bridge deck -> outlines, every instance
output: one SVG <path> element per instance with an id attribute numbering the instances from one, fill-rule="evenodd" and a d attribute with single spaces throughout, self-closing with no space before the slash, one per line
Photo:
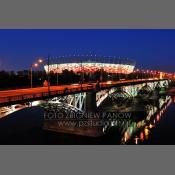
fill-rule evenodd
<path id="1" fill-rule="evenodd" d="M 83 84 L 81 88 L 81 85 L 79 84 L 66 85 L 56 86 L 51 86 L 50 89 L 50 95 L 48 92 L 48 87 L 42 87 L 34 88 L 22 89 L 10 90 L 6 90 L 0 91 L 0 106 L 11 104 L 15 104 L 17 102 L 21 102 L 32 101 L 42 99 L 47 99 L 48 97 L 52 97 L 57 96 L 71 94 L 76 93 L 89 91 L 96 90 L 96 83 L 91 83 L 93 84 Z M 143 83 L 147 82 L 160 81 L 159 79 L 138 79 L 136 80 L 126 80 L 111 82 L 106 82 L 100 83 L 100 87 L 104 89 L 116 86 L 122 86 L 130 84 L 136 84 Z"/>

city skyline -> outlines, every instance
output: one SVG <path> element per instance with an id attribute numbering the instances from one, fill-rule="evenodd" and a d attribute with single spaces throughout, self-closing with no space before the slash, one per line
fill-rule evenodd
<path id="1" fill-rule="evenodd" d="M 58 56 L 79 54 L 81 55 L 90 53 L 98 55 L 110 56 L 114 56 L 124 58 L 132 59 L 136 61 L 136 67 L 146 69 L 152 69 L 169 72 L 174 72 L 175 61 L 174 60 L 175 55 L 174 51 L 175 41 L 175 30 L 128 30 L 104 30 L 99 29 L 95 30 L 62 30 L 44 30 L 0 30 L 0 34 L 1 40 L 2 45 L 0 49 L 0 70 L 19 70 L 28 69 L 38 56 L 47 57 L 49 54 L 54 57 Z"/>

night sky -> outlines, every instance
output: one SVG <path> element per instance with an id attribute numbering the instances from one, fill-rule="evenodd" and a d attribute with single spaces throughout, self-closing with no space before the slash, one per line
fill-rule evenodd
<path id="1" fill-rule="evenodd" d="M 34 62 L 36 57 L 39 56 L 47 57 L 49 54 L 53 56 L 59 56 L 72 54 L 86 54 L 91 53 L 99 55 L 110 56 L 118 56 L 116 57 L 135 59 L 137 67 L 141 67 L 145 69 L 153 69 L 170 72 L 175 72 L 175 30 L 0 30 L 0 70 L 17 70 L 28 69 L 30 65 Z"/>

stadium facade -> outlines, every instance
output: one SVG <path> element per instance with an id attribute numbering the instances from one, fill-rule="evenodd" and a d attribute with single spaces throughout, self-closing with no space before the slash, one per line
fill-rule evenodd
<path id="1" fill-rule="evenodd" d="M 112 73 L 110 74 L 116 73 L 129 74 L 133 72 L 135 67 L 135 61 L 134 61 L 127 59 L 119 59 L 115 57 L 100 57 L 94 56 L 88 57 L 90 56 L 82 57 L 84 56 L 78 57 L 74 56 L 76 57 L 60 57 L 56 59 L 51 59 L 49 66 L 49 68 L 47 64 L 44 67 L 45 70 L 48 74 L 48 71 L 55 73 L 61 73 L 65 70 L 72 71 L 76 73 L 84 72 L 87 73 L 93 73 L 97 71 L 102 70 L 108 73 Z"/>

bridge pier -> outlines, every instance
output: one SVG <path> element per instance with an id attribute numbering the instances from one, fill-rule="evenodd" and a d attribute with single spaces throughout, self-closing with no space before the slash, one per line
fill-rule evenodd
<path id="1" fill-rule="evenodd" d="M 86 106 L 85 110 L 89 112 L 95 112 L 97 108 L 96 101 L 96 92 L 94 91 L 90 92 L 86 92 L 86 104 L 85 102 Z"/>

